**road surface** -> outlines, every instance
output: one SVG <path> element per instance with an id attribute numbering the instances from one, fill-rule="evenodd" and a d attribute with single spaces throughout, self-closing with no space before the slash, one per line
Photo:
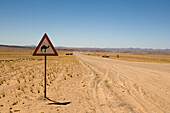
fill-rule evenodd
<path id="1" fill-rule="evenodd" d="M 88 84 L 87 90 L 92 91 L 92 97 L 95 103 L 95 113 L 119 113 L 124 112 L 131 113 L 135 112 L 140 113 L 140 112 L 155 113 L 170 113 L 170 64 L 152 63 L 135 62 L 123 61 L 116 60 L 96 57 L 84 55 L 78 53 L 74 53 L 76 57 L 82 65 L 86 68 L 86 72 L 84 77 L 84 81 Z"/>

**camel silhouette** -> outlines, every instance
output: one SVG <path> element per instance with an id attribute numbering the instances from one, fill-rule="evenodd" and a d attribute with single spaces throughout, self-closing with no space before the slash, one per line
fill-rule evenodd
<path id="1" fill-rule="evenodd" d="M 45 53 L 47 48 L 48 49 L 50 46 L 48 44 L 48 48 L 46 45 L 43 45 L 41 48 L 41 52 L 43 52 L 43 48 Z"/>

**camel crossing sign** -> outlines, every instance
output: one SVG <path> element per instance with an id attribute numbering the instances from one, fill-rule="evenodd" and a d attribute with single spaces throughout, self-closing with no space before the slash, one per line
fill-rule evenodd
<path id="1" fill-rule="evenodd" d="M 48 37 L 46 33 L 45 33 L 43 37 L 35 50 L 33 54 L 33 56 L 45 56 L 45 66 L 44 64 L 45 69 L 43 70 L 45 70 L 44 81 L 44 96 L 46 99 L 46 57 L 49 56 L 58 56 L 58 55 L 54 47 Z"/>
<path id="2" fill-rule="evenodd" d="M 33 56 L 58 56 L 58 55 L 54 47 L 48 37 L 46 33 L 45 33 L 43 37 L 35 50 L 33 54 Z"/>

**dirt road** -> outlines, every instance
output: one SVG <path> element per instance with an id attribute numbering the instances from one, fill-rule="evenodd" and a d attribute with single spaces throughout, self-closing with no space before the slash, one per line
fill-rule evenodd
<path id="1" fill-rule="evenodd" d="M 104 59 L 96 57 L 89 56 L 83 55 L 76 53 L 75 55 L 82 65 L 87 69 L 86 76 L 84 76 L 84 81 L 86 81 L 87 89 L 92 92 L 94 102 L 96 106 L 94 111 L 97 113 L 119 113 L 123 112 L 128 113 L 134 112 L 141 113 L 139 112 L 154 113 L 166 113 L 170 112 L 170 64 L 148 63 L 121 61 L 109 59 Z"/>

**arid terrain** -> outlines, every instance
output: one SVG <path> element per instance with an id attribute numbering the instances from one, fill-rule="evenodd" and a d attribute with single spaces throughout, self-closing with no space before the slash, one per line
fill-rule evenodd
<path id="1" fill-rule="evenodd" d="M 159 60 L 150 61 L 150 54 L 149 58 L 145 55 L 146 60 L 142 61 L 140 56 L 140 62 L 137 62 L 136 57 L 132 57 L 124 59 L 108 58 L 97 57 L 96 55 L 85 55 L 79 52 L 74 52 L 74 55 L 65 56 L 68 51 L 57 51 L 60 55 L 55 57 L 47 56 L 47 99 L 44 98 L 44 57 L 32 56 L 34 49 L 10 48 L 4 48 L 0 48 L 0 113 L 65 113 L 170 113 L 170 65 L 169 61 L 170 55 L 163 55 L 165 60 Z"/>

